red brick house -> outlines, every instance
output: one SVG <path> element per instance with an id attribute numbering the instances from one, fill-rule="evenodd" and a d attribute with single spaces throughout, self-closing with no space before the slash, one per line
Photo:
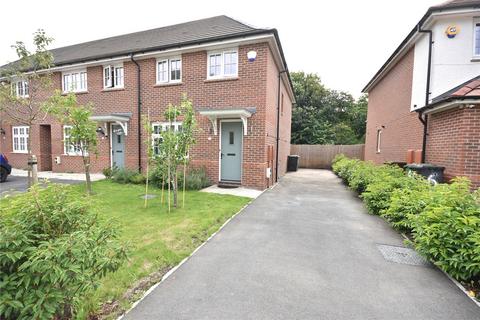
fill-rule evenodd
<path id="1" fill-rule="evenodd" d="M 225 16 L 211 18 L 94 41 L 51 50 L 54 57 L 54 87 L 64 92 L 75 91 L 80 103 L 92 102 L 95 108 L 93 120 L 98 121 L 98 157 L 92 157 L 92 169 L 95 173 L 112 166 L 144 170 L 146 163 L 146 134 L 139 120 L 149 109 L 155 136 L 166 126 L 163 114 L 168 103 L 178 104 L 184 92 L 193 101 L 200 129 L 191 156 L 193 166 L 204 166 L 212 182 L 225 181 L 259 189 L 267 188 L 285 173 L 287 156 L 290 151 L 290 129 L 293 92 L 285 59 L 277 31 L 273 29 L 257 29 Z M 58 172 L 82 172 L 82 162 L 74 147 L 68 144 L 68 128 L 48 119 L 29 130 L 3 117 L 1 124 L 0 151 L 6 154 L 14 167 L 21 168 L 26 167 L 25 139 L 32 139 L 33 152 L 39 158 L 39 170 Z M 26 86 L 20 82 L 14 87 L 18 95 L 28 94 Z M 181 126 L 180 122 L 175 124 L 176 130 Z"/>
<path id="2" fill-rule="evenodd" d="M 480 1 L 462 0 L 453 0 L 430 8 L 363 90 L 369 94 L 369 99 L 365 153 L 365 159 L 378 163 L 391 162 L 406 162 L 409 150 L 418 150 L 421 157 L 416 161 L 444 166 L 447 179 L 457 176 L 465 176 L 471 179 L 476 187 L 480 186 L 480 9 Z"/>

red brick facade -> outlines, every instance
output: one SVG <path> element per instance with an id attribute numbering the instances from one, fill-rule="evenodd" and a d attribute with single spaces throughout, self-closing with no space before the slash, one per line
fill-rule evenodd
<path id="1" fill-rule="evenodd" d="M 446 111 L 431 114 L 429 117 L 426 159 L 427 163 L 432 163 L 446 167 L 445 174 L 446 178 L 450 179 L 456 176 L 465 176 L 472 180 L 473 186 L 477 188 L 480 187 L 480 105 L 476 105 L 472 108 L 468 107 L 460 108 L 457 107 Z"/>
<path id="2" fill-rule="evenodd" d="M 274 163 L 269 157 L 269 146 L 274 146 L 276 137 L 276 115 L 278 87 L 278 70 L 268 43 L 259 43 L 251 45 L 239 46 L 238 51 L 238 77 L 233 79 L 207 80 L 207 51 L 182 53 L 182 83 L 156 85 L 156 58 L 138 60 L 141 70 L 141 81 L 142 113 L 146 114 L 149 109 L 151 122 L 162 122 L 165 109 L 169 103 L 178 104 L 183 93 L 187 94 L 196 109 L 219 109 L 256 107 L 256 111 L 248 121 L 248 134 L 243 137 L 242 185 L 262 189 L 267 187 L 273 183 L 274 177 L 267 179 L 265 170 Z M 78 101 L 82 104 L 93 103 L 96 115 L 130 112 L 132 116 L 128 124 L 128 134 L 125 138 L 125 166 L 132 169 L 138 169 L 137 100 L 137 69 L 132 61 L 123 61 L 125 81 L 123 89 L 113 90 L 103 90 L 103 66 L 88 67 L 88 93 L 77 93 Z M 41 126 L 36 125 L 31 130 L 32 152 L 38 156 L 40 170 L 51 170 L 55 172 L 79 172 L 83 170 L 81 157 L 64 155 L 63 138 L 63 128 L 58 122 L 46 119 Z M 219 135 L 214 135 L 210 121 L 206 117 L 196 114 L 200 129 L 196 138 L 197 142 L 192 151 L 192 166 L 206 166 L 210 180 L 214 183 L 219 181 Z M 279 177 L 286 172 L 286 158 L 290 151 L 290 128 L 292 100 L 285 86 L 289 84 L 282 82 L 283 110 L 280 123 L 280 133 Z M 2 125 L 6 133 L 0 140 L 0 151 L 6 154 L 14 167 L 21 168 L 26 167 L 26 154 L 12 153 L 12 124 L 5 120 Z M 111 165 L 110 137 L 103 137 L 99 135 L 98 156 L 92 156 L 92 172 L 98 172 Z M 54 73 L 54 89 L 61 89 L 61 74 Z M 146 145 L 141 143 L 141 160 L 143 169 L 146 164 Z M 247 53 L 250 49 L 257 51 L 257 59 L 251 63 L 247 59 Z M 142 139 L 144 142 L 146 133 L 142 129 Z M 60 158 L 60 164 L 55 163 L 56 158 Z"/>
<path id="3" fill-rule="evenodd" d="M 422 149 L 423 126 L 418 118 L 418 114 L 410 111 L 412 88 L 414 53 L 413 47 L 384 77 L 384 78 L 369 91 L 369 96 L 365 150 L 365 159 L 379 164 L 387 162 L 406 162 L 407 150 L 412 149 Z M 377 131 L 381 129 L 380 146 L 380 152 L 377 152 Z"/>

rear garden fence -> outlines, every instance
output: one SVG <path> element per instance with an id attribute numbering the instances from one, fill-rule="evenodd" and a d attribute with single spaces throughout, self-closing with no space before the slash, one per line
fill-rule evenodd
<path id="1" fill-rule="evenodd" d="M 331 169 L 332 162 L 336 155 L 343 154 L 350 158 L 354 158 L 362 160 L 364 159 L 364 144 L 359 144 L 355 145 L 291 145 L 291 155 L 300 155 L 299 168 L 326 169 Z"/>

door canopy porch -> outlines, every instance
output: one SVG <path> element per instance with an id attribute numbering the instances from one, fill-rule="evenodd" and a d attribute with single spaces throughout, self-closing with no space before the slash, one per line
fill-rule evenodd
<path id="1" fill-rule="evenodd" d="M 117 124 L 121 127 L 126 137 L 128 134 L 128 123 L 131 117 L 132 117 L 132 113 L 111 113 L 113 114 L 99 115 L 92 116 L 91 115 L 90 120 L 98 122 L 103 124 L 105 134 L 106 133 L 108 132 L 107 123 L 113 123 Z"/>
<path id="2" fill-rule="evenodd" d="M 247 119 L 251 117 L 256 111 L 256 108 L 251 108 L 226 109 L 205 109 L 199 111 L 200 115 L 206 116 L 211 122 L 214 133 L 214 135 L 218 135 L 218 129 L 217 127 L 218 119 L 241 119 L 243 125 L 243 129 L 244 135 L 247 135 Z"/>

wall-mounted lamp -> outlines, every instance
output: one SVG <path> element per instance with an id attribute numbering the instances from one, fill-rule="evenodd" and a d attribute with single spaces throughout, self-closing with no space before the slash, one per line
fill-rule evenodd
<path id="1" fill-rule="evenodd" d="M 255 61 L 257 56 L 257 52 L 252 50 L 247 53 L 247 57 L 249 62 L 253 62 Z"/>
<path id="2" fill-rule="evenodd" d="M 5 135 L 6 133 L 4 129 L 2 128 L 0 128 L 0 133 L 1 135 Z"/>
<path id="3" fill-rule="evenodd" d="M 105 136 L 105 132 L 103 128 L 102 127 L 98 127 L 96 130 L 96 132 L 101 134 L 101 135 Z"/>

